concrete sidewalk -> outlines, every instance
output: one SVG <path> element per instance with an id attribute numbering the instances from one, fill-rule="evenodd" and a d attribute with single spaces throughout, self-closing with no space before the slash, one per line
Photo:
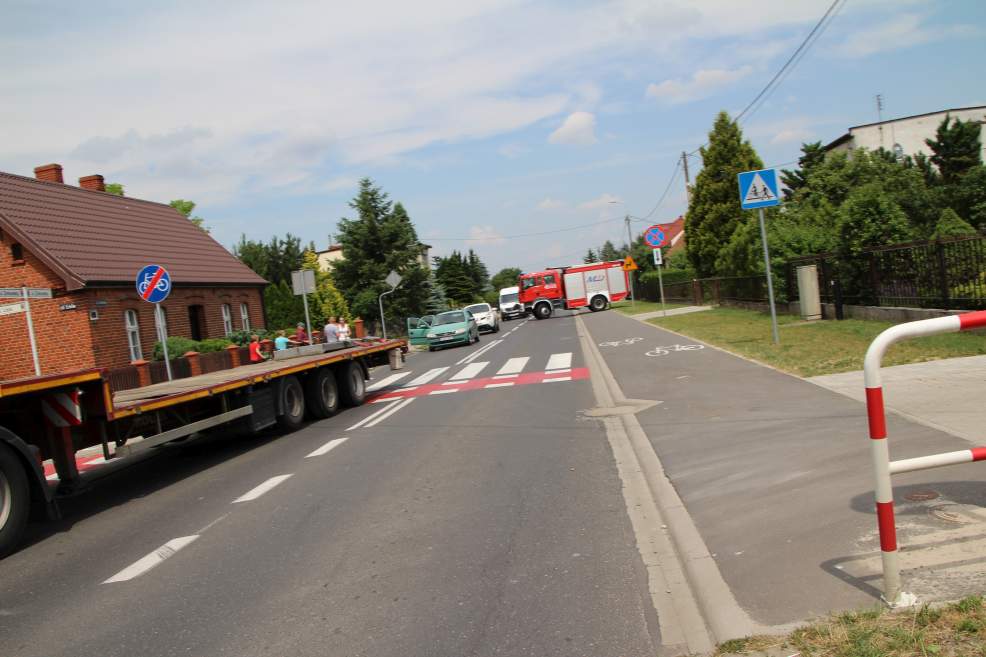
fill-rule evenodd
<path id="1" fill-rule="evenodd" d="M 986 356 L 971 356 L 882 368 L 885 404 L 890 411 L 927 426 L 947 432 L 978 445 L 986 445 L 986 412 L 982 406 L 986 397 Z M 862 370 L 844 373 L 812 377 L 806 380 L 861 402 L 866 402 Z"/>
<path id="2" fill-rule="evenodd" d="M 872 465 L 864 405 L 854 399 L 649 324 L 650 330 L 617 312 L 583 316 L 589 332 L 627 397 L 662 402 L 637 416 L 678 495 L 692 518 L 738 604 L 756 622 L 768 627 L 787 626 L 830 611 L 880 605 L 881 581 L 880 550 L 874 506 Z M 916 594 L 921 604 L 986 591 L 986 469 L 973 463 L 894 476 L 894 487 L 905 590 Z M 890 413 L 888 420 L 891 454 L 897 459 L 968 448 L 967 441 Z"/>
<path id="3" fill-rule="evenodd" d="M 711 310 L 713 306 L 686 306 L 688 307 L 674 308 L 664 311 L 654 311 L 629 315 L 632 318 L 641 321 L 646 321 L 650 319 L 691 313 Z"/>

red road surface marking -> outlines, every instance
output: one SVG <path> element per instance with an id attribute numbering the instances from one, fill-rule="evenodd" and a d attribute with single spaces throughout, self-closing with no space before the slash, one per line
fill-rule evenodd
<path id="1" fill-rule="evenodd" d="M 401 399 L 428 395 L 432 392 L 440 390 L 460 392 L 483 389 L 490 384 L 503 382 L 503 378 L 486 377 L 467 380 L 454 384 L 449 382 L 434 384 L 421 385 L 414 389 L 398 389 L 390 391 L 385 391 L 368 398 L 368 402 Z M 521 373 L 511 380 L 516 385 L 539 384 L 557 377 L 554 373 L 540 372 Z M 585 368 L 573 368 L 568 376 L 574 381 L 589 378 L 589 370 Z"/>

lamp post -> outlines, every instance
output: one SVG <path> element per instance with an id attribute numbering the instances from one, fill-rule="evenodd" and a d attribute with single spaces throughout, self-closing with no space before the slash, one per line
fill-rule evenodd
<path id="1" fill-rule="evenodd" d="M 382 300 L 385 295 L 393 293 L 402 280 L 402 277 L 395 271 L 391 271 L 385 280 L 386 283 L 391 286 L 391 289 L 386 291 L 379 295 L 378 300 L 380 312 L 382 338 L 386 340 L 387 336 L 386 331 L 385 319 Z"/>

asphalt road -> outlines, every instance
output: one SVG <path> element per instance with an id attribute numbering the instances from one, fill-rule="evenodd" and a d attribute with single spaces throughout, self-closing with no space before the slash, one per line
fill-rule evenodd
<path id="1" fill-rule="evenodd" d="M 594 404 L 572 318 L 565 313 L 545 322 L 509 322 L 474 346 L 411 355 L 405 374 L 377 393 L 385 398 L 289 434 L 252 437 L 215 436 L 168 447 L 101 480 L 92 492 L 66 502 L 63 522 L 33 526 L 30 545 L 0 563 L 0 652 L 6 657 L 70 655 L 394 655 L 539 655 L 660 655 L 658 626 L 613 459 L 600 424 L 579 413 Z M 469 379 L 444 385 L 469 366 Z M 380 367 L 375 381 L 395 375 Z"/>

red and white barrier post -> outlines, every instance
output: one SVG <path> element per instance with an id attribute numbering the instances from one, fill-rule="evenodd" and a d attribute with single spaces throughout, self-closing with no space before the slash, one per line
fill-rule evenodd
<path id="1" fill-rule="evenodd" d="M 883 356 L 891 345 L 901 340 L 986 327 L 986 310 L 900 324 L 884 331 L 874 339 L 866 353 L 864 363 L 864 374 L 869 431 L 871 442 L 875 480 L 875 495 L 884 577 L 884 599 L 890 607 L 905 606 L 916 603 L 914 596 L 901 591 L 901 586 L 891 478 L 893 474 L 973 461 L 986 460 L 986 447 L 982 447 L 891 462 L 889 458 L 885 413 L 880 368 Z"/>

